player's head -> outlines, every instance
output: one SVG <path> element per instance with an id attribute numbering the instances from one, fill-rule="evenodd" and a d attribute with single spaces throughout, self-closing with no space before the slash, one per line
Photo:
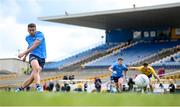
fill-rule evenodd
<path id="1" fill-rule="evenodd" d="M 118 58 L 118 63 L 120 66 L 123 62 L 123 59 L 122 58 Z"/>
<path id="2" fill-rule="evenodd" d="M 143 65 L 145 69 L 148 67 L 148 63 L 144 63 Z"/>
<path id="3" fill-rule="evenodd" d="M 34 23 L 30 23 L 29 25 L 28 23 L 28 31 L 30 35 L 34 35 L 36 31 L 36 25 Z"/>

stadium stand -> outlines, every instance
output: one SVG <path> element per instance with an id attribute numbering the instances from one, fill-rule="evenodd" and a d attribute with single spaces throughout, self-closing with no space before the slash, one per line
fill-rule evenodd
<path id="1" fill-rule="evenodd" d="M 180 52 L 178 52 L 174 54 L 166 57 L 151 64 L 152 66 L 157 67 L 173 68 L 180 68 Z"/>
<path id="2" fill-rule="evenodd" d="M 86 64 L 85 65 L 86 68 L 97 67 L 105 67 L 109 66 L 116 61 L 118 57 L 122 57 L 124 60 L 125 58 L 124 63 L 128 65 L 131 65 L 140 59 L 142 59 L 151 55 L 157 53 L 162 50 L 167 48 L 171 48 L 175 46 L 179 45 L 179 41 L 166 41 L 162 42 L 141 42 L 133 46 L 126 49 L 121 49 L 117 52 L 111 55 L 100 58 L 94 61 L 90 62 Z"/>
<path id="3" fill-rule="evenodd" d="M 104 44 L 91 49 L 85 51 L 70 57 L 64 59 L 56 62 L 50 62 L 46 64 L 45 63 L 44 70 L 55 70 L 53 69 L 57 70 L 61 67 L 69 64 L 77 62 L 95 53 L 102 52 L 113 47 L 117 45 L 118 44 L 113 43 L 115 44 Z"/>
<path id="4" fill-rule="evenodd" d="M 133 65 L 137 66 L 141 65 L 145 62 L 151 64 L 166 57 L 171 55 L 179 51 L 180 47 L 179 49 L 179 46 L 174 46 L 176 47 L 168 48 L 164 49 L 160 51 L 157 53 L 155 53 L 149 56 L 142 59 L 140 59 L 135 63 Z M 156 68 L 158 68 L 157 66 Z"/>
<path id="5" fill-rule="evenodd" d="M 104 51 L 99 52 L 91 55 L 77 62 L 69 64 L 65 66 L 61 67 L 62 68 L 58 70 L 63 71 L 69 71 L 80 70 L 84 68 L 84 64 L 88 62 L 90 62 L 97 59 L 102 57 L 113 53 L 122 48 L 126 48 L 132 45 L 136 44 L 136 42 L 122 42 L 124 43 L 119 43 L 118 45 Z"/>

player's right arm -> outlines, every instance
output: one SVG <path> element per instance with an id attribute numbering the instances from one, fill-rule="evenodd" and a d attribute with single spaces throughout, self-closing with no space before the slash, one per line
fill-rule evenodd
<path id="1" fill-rule="evenodd" d="M 22 60 L 25 62 L 26 61 L 26 57 L 27 57 L 29 53 L 25 54 Z M 29 48 L 28 46 L 27 50 Z"/>
<path id="2" fill-rule="evenodd" d="M 113 72 L 113 66 L 111 66 L 107 69 L 112 72 Z"/>
<path id="3" fill-rule="evenodd" d="M 27 50 L 22 53 L 19 54 L 18 57 L 21 58 L 27 54 L 28 54 L 40 45 L 41 41 L 44 39 L 44 35 L 40 33 L 40 34 L 37 35 L 36 39 L 33 44 L 33 45 L 28 48 Z M 26 37 L 26 41 L 29 41 L 27 39 Z M 29 44 L 29 43 L 28 42 L 28 44 Z"/>
<path id="4" fill-rule="evenodd" d="M 161 82 L 161 81 L 159 77 L 155 71 L 152 67 L 150 67 L 151 71 L 152 74 L 157 78 L 158 82 L 162 83 Z"/>
<path id="5" fill-rule="evenodd" d="M 27 54 L 23 57 L 22 61 L 25 62 L 26 60 L 26 58 L 28 54 Z"/>
<path id="6" fill-rule="evenodd" d="M 27 55 L 38 46 L 40 46 L 38 45 L 42 42 L 39 40 L 35 40 L 34 44 L 25 51 L 24 52 L 19 54 L 18 57 L 21 58 L 26 55 Z"/>
<path id="7" fill-rule="evenodd" d="M 115 66 L 113 65 L 109 67 L 109 71 L 114 74 L 117 74 L 117 70 L 116 72 L 114 69 Z"/>

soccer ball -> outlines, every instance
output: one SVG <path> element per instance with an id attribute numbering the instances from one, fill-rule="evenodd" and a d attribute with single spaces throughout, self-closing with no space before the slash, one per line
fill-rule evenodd
<path id="1" fill-rule="evenodd" d="M 135 79 L 134 81 L 137 86 L 140 87 L 146 87 L 149 83 L 150 82 L 148 77 L 144 74 L 139 74 Z"/>

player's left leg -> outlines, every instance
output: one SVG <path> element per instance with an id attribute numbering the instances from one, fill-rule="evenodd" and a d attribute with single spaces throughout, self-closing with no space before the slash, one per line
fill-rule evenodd
<path id="1" fill-rule="evenodd" d="M 34 80 L 34 78 L 31 72 L 31 75 L 27 80 L 23 82 L 22 87 L 25 88 L 29 86 Z"/>
<path id="2" fill-rule="evenodd" d="M 150 85 L 151 94 L 152 92 L 153 94 L 154 89 L 152 85 Z"/>
<path id="3" fill-rule="evenodd" d="M 18 92 L 22 91 L 27 87 L 34 81 L 34 77 L 32 75 L 31 73 L 31 75 L 28 79 L 23 82 L 22 86 L 16 89 L 16 92 Z"/>
<path id="4" fill-rule="evenodd" d="M 115 82 L 116 90 L 119 91 L 119 86 L 118 82 L 119 81 Z"/>
<path id="5" fill-rule="evenodd" d="M 119 93 L 119 86 L 118 81 L 119 77 L 112 77 L 113 82 L 114 81 L 117 93 L 118 91 Z"/>
<path id="6" fill-rule="evenodd" d="M 40 85 L 40 73 L 42 69 L 40 65 L 39 64 L 38 60 L 36 59 L 35 59 L 31 61 L 32 70 L 32 74 L 34 78 L 34 81 L 36 85 L 37 91 L 41 92 L 42 91 L 43 91 L 42 87 Z"/>
<path id="7" fill-rule="evenodd" d="M 118 86 L 120 87 L 118 87 L 120 91 L 123 89 L 123 78 L 122 77 L 118 79 Z"/>
<path id="8" fill-rule="evenodd" d="M 153 93 L 154 89 L 154 85 L 153 87 L 155 79 L 155 78 L 151 73 L 149 76 L 148 74 L 149 82 L 149 87 L 151 92 Z M 147 87 L 146 86 L 146 88 L 147 88 Z"/>
<path id="9" fill-rule="evenodd" d="M 153 93 L 154 89 L 153 82 L 152 78 L 148 79 L 150 80 L 150 84 L 149 84 L 151 92 Z"/>

